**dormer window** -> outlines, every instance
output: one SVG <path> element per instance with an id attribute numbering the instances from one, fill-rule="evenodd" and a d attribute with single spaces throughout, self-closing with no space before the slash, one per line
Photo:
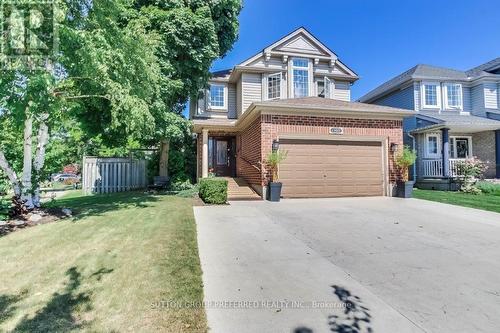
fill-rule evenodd
<path id="1" fill-rule="evenodd" d="M 293 85 L 293 97 L 297 98 L 309 96 L 309 60 L 302 58 L 293 58 L 292 61 Z"/>
<path id="2" fill-rule="evenodd" d="M 280 72 L 281 73 L 270 74 L 268 77 L 268 100 L 277 99 L 281 98 L 281 91 L 282 73 Z"/>
<path id="3" fill-rule="evenodd" d="M 211 84 L 210 87 L 209 94 L 209 98 L 210 108 L 217 109 L 223 109 L 226 107 L 225 102 L 226 101 L 225 96 L 225 86 L 222 84 Z"/>
<path id="4" fill-rule="evenodd" d="M 440 87 L 439 83 L 435 82 L 424 82 L 422 85 L 422 103 L 424 108 L 440 108 L 441 100 Z"/>
<path id="5" fill-rule="evenodd" d="M 462 85 L 460 84 L 450 83 L 446 83 L 444 86 L 445 94 L 446 98 L 445 99 L 446 104 L 445 107 L 447 109 L 462 109 Z"/>

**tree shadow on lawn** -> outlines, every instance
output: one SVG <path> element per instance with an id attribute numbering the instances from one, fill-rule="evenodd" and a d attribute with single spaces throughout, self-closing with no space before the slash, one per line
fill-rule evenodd
<path id="1" fill-rule="evenodd" d="M 14 315 L 17 309 L 16 304 L 27 296 L 29 290 L 22 290 L 19 294 L 9 295 L 0 295 L 0 324 L 1 324 Z"/>
<path id="2" fill-rule="evenodd" d="M 89 216 L 100 216 L 108 212 L 126 209 L 147 208 L 151 206 L 151 204 L 160 200 L 158 196 L 147 194 L 140 192 L 121 192 L 123 193 L 101 194 L 58 199 L 45 205 L 46 208 L 55 209 L 68 208 L 72 210 L 73 214 L 72 220 L 76 221 Z"/>
<path id="3" fill-rule="evenodd" d="M 76 292 L 80 286 L 82 281 L 82 276 L 77 267 L 72 267 L 65 272 L 69 279 L 62 292 L 55 292 L 45 306 L 35 314 L 34 318 L 29 318 L 26 314 L 12 332 L 65 332 L 81 328 L 90 323 L 75 315 L 75 310 L 81 313 L 92 310 L 90 294 L 87 292 Z M 96 277 L 97 281 L 101 280 L 102 275 L 111 273 L 114 269 L 108 269 L 102 268 L 88 277 L 90 278 Z"/>

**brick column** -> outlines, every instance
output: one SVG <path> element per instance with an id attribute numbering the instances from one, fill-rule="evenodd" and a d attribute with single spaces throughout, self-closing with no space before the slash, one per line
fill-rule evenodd
<path id="1" fill-rule="evenodd" d="M 208 176 L 208 129 L 203 129 L 202 132 L 202 178 L 207 178 Z"/>
<path id="2" fill-rule="evenodd" d="M 500 178 L 500 130 L 496 130 L 495 133 L 495 148 L 496 166 L 496 178 Z"/>
<path id="3" fill-rule="evenodd" d="M 450 175 L 449 151 L 449 129 L 445 128 L 444 128 L 442 130 L 441 128 L 442 134 L 442 153 L 443 173 L 443 177 L 449 177 Z"/>

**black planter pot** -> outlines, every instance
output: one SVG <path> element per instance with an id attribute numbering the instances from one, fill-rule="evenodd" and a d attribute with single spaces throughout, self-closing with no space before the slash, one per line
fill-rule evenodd
<path id="1" fill-rule="evenodd" d="M 412 196 L 413 189 L 414 183 L 413 181 L 409 181 L 405 182 L 399 181 L 397 184 L 397 189 L 398 197 L 403 198 L 411 198 Z"/>
<path id="2" fill-rule="evenodd" d="M 280 200 L 281 195 L 282 183 L 278 182 L 270 182 L 268 188 L 268 200 L 274 202 L 279 202 Z"/>

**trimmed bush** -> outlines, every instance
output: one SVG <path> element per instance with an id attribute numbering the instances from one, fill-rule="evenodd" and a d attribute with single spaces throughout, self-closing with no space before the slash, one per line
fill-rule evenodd
<path id="1" fill-rule="evenodd" d="M 221 178 L 204 178 L 200 180 L 199 193 L 200 198 L 206 203 L 211 204 L 225 204 L 227 201 L 227 192 L 228 180 Z"/>
<path id="2" fill-rule="evenodd" d="M 498 196 L 500 196 L 500 184 L 484 181 L 479 181 L 476 185 L 483 193 Z"/>

